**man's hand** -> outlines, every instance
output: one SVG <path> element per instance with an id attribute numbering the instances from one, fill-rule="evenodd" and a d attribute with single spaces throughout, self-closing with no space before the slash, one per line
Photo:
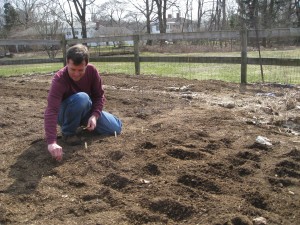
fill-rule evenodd
<path id="1" fill-rule="evenodd" d="M 62 152 L 62 147 L 55 143 L 51 144 L 48 145 L 48 150 L 52 156 L 54 158 L 58 161 L 61 161 L 62 160 L 63 150 Z"/>
<path id="2" fill-rule="evenodd" d="M 89 131 L 92 131 L 96 128 L 97 120 L 96 116 L 92 115 L 89 119 L 88 121 L 87 128 Z"/>

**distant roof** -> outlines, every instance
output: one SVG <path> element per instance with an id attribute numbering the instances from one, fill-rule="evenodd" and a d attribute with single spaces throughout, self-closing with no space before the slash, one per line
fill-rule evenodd
<path id="1" fill-rule="evenodd" d="M 20 38 L 29 38 L 34 37 L 36 38 L 37 36 L 41 36 L 41 35 L 38 30 L 37 27 L 33 26 L 31 27 L 30 27 L 24 30 L 21 30 L 20 28 L 13 31 L 11 31 L 10 39 L 11 38 L 17 39 Z M 57 32 L 57 35 L 61 34 L 63 29 L 64 28 L 60 27 L 60 32 Z"/>
<path id="2" fill-rule="evenodd" d="M 167 23 L 170 24 L 180 24 L 184 22 L 191 22 L 192 20 L 186 18 L 186 19 L 182 17 L 170 17 L 172 18 L 167 18 Z M 159 23 L 158 18 L 155 18 L 153 22 L 151 22 L 151 24 L 155 24 Z"/>
<path id="3" fill-rule="evenodd" d="M 86 27 L 89 28 L 95 29 L 97 28 L 97 24 L 96 23 L 91 21 L 87 21 L 86 23 Z M 81 23 L 77 21 L 73 23 L 73 27 L 76 29 L 81 29 Z M 63 21 L 64 27 L 70 28 L 70 25 L 68 23 L 64 22 Z"/>
<path id="4" fill-rule="evenodd" d="M 9 36 L 12 38 L 19 38 L 30 37 L 39 35 L 38 31 L 33 27 L 31 27 L 22 31 L 15 31 Z"/>
<path id="5" fill-rule="evenodd" d="M 99 24 L 97 24 L 93 22 L 87 22 L 87 28 L 90 29 L 94 29 L 95 31 L 94 37 L 109 36 L 115 36 L 128 35 L 132 35 L 134 32 L 125 27 L 106 27 Z M 30 38 L 40 36 L 40 34 L 36 28 L 37 27 L 31 27 L 24 30 L 16 30 L 11 33 L 10 38 L 18 39 L 19 38 Z M 75 28 L 79 29 L 80 28 L 81 30 L 81 24 L 78 22 L 75 23 Z"/>
<path id="6" fill-rule="evenodd" d="M 99 37 L 104 36 L 109 36 L 132 35 L 134 32 L 125 27 L 106 27 L 102 26 L 96 31 L 95 36 Z"/>

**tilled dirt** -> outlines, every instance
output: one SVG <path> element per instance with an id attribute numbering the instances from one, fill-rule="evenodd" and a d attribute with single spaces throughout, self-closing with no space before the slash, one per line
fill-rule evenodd
<path id="1" fill-rule="evenodd" d="M 145 76 L 103 75 L 107 101 L 104 109 L 122 118 L 123 123 L 123 133 L 119 136 L 104 137 L 88 132 L 80 133 L 87 145 L 72 147 L 66 146 L 58 139 L 64 150 L 63 162 L 57 162 L 50 157 L 44 140 L 43 117 L 47 94 L 52 77 L 47 75 L 0 78 L 0 140 L 1 144 L 0 157 L 0 224 L 201 224 L 244 225 L 253 224 L 253 220 L 263 216 L 269 224 L 300 225 L 300 87 L 288 85 L 249 85 L 245 86 L 217 81 L 203 81 Z M 257 136 L 266 137 L 271 145 L 256 143 Z"/>

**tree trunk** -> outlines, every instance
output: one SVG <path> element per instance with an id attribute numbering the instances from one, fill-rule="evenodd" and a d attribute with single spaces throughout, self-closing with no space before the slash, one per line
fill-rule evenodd
<path id="1" fill-rule="evenodd" d="M 225 30 L 226 29 L 227 21 L 226 6 L 226 0 L 223 0 L 222 5 L 222 12 L 223 16 L 222 21 L 222 30 Z"/>
<path id="2" fill-rule="evenodd" d="M 197 16 L 197 30 L 200 31 L 201 24 L 203 15 L 204 15 L 203 8 L 203 1 L 205 0 L 198 0 Z"/>
<path id="3" fill-rule="evenodd" d="M 149 35 L 151 32 L 151 18 L 150 18 L 153 8 L 153 2 L 151 7 L 150 8 L 149 1 L 150 0 L 146 0 L 146 30 Z M 147 44 L 146 42 L 147 45 L 152 45 L 152 40 L 147 40 Z"/>
<path id="4" fill-rule="evenodd" d="M 82 38 L 87 38 L 86 19 L 86 0 L 83 0 L 82 2 L 82 6 L 81 3 L 80 4 L 79 0 L 73 0 L 73 3 L 75 7 L 78 17 L 79 17 L 82 28 Z"/>
<path id="5" fill-rule="evenodd" d="M 295 0 L 295 5 L 297 20 L 297 27 L 300 27 L 300 4 L 299 0 Z"/>
<path id="6" fill-rule="evenodd" d="M 167 0 L 154 0 L 157 6 L 157 12 L 159 23 L 159 27 L 160 33 L 166 33 L 166 8 L 167 8 L 166 6 Z"/>

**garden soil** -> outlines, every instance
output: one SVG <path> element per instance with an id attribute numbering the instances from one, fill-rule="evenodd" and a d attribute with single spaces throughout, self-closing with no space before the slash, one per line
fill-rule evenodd
<path id="1" fill-rule="evenodd" d="M 204 81 L 146 76 L 108 75 L 102 75 L 106 96 L 105 110 L 117 115 L 123 121 L 123 130 L 121 135 L 104 137 L 83 130 L 80 135 L 84 142 L 79 146 L 68 146 L 61 142 L 61 134 L 58 126 L 58 142 L 63 148 L 64 153 L 62 162 L 58 162 L 51 158 L 44 139 L 43 121 L 47 95 L 52 77 L 51 75 L 35 75 L 4 78 L 0 78 L 0 178 L 0 224 L 97 224 L 101 225 L 118 224 L 179 224 L 248 225 L 256 223 L 278 225 L 300 225 L 300 87 L 296 85 L 264 84 L 254 84 L 242 85 L 210 80 Z"/>

